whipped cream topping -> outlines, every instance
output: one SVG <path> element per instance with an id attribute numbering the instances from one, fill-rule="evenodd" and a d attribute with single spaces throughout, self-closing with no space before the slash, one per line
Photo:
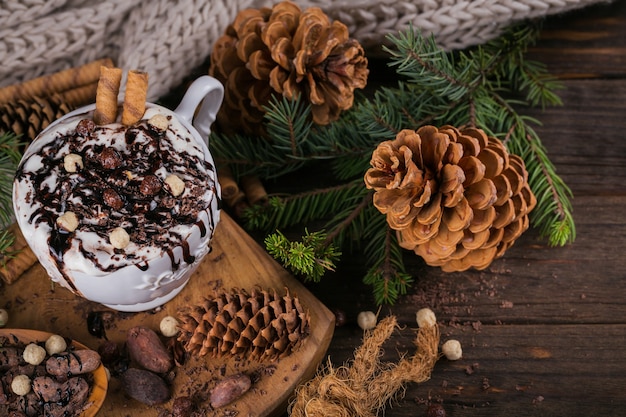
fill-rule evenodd
<path id="1" fill-rule="evenodd" d="M 151 260 L 166 255 L 171 259 L 172 272 L 206 254 L 217 221 L 214 214 L 218 209 L 215 169 L 190 131 L 177 120 L 176 115 L 168 110 L 158 106 L 148 108 L 141 121 L 129 128 L 118 123 L 102 126 L 93 125 L 91 112 L 75 115 L 65 119 L 31 144 L 17 170 L 14 188 L 14 202 L 20 226 L 35 253 L 47 252 L 49 256 L 42 262 L 53 280 L 62 282 L 72 290 L 72 272 L 77 271 L 94 276 L 101 276 L 131 265 L 141 270 L 147 270 Z M 66 212 L 73 212 L 78 219 L 77 229 L 67 232 L 56 220 Z M 111 243 L 111 232 L 118 228 L 123 228 L 131 239 L 123 249 Z M 165 115 L 169 121 L 166 131 L 147 121 L 156 114 Z M 173 175 L 179 178 L 174 182 L 165 179 Z M 177 184 L 177 190 L 173 190 L 171 184 Z"/>

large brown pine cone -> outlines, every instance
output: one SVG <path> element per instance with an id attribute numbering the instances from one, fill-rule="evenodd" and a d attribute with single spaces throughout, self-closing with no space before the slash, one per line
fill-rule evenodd
<path id="1" fill-rule="evenodd" d="M 273 359 L 287 355 L 298 348 L 309 333 L 309 314 L 303 308 L 298 298 L 287 293 L 281 297 L 275 291 L 255 290 L 250 294 L 242 290 L 221 294 L 211 299 L 205 299 L 201 305 L 187 307 L 180 313 L 181 331 L 178 338 L 183 344 L 186 350 L 200 356 L 209 354 L 213 356 L 234 355 L 248 355 L 252 358 L 263 359 Z"/>
<path id="2" fill-rule="evenodd" d="M 440 127 L 424 126 L 416 131 L 402 130 L 394 140 L 382 142 L 373 153 L 370 167 L 365 176 L 366 187 L 375 190 L 373 201 L 378 210 L 386 215 L 389 226 L 397 231 L 399 244 L 404 248 L 413 250 L 431 266 L 441 266 L 444 271 L 461 271 L 469 268 L 484 269 L 496 258 L 501 256 L 529 226 L 528 213 L 536 206 L 536 199 L 528 184 L 528 175 L 523 160 L 518 156 L 509 154 L 501 141 L 476 128 L 457 129 L 451 126 Z"/>
<path id="3" fill-rule="evenodd" d="M 331 21 L 319 8 L 313 7 L 302 11 L 295 3 L 284 1 L 275 5 L 271 8 L 247 9 L 240 12 L 221 38 L 217 40 L 212 52 L 209 73 L 225 85 L 224 103 L 217 118 L 218 127 L 223 131 L 230 132 L 242 131 L 249 134 L 261 134 L 264 108 L 273 96 L 281 95 L 289 99 L 299 96 L 312 106 L 312 118 L 315 123 L 325 125 L 337 119 L 342 111 L 352 107 L 355 88 L 365 88 L 369 71 L 363 49 L 357 40 L 349 38 L 347 26 L 338 21 Z"/>
<path id="4" fill-rule="evenodd" d="M 64 102 L 60 96 L 57 95 L 45 98 L 36 97 L 31 100 L 19 100 L 7 103 L 0 107 L 0 133 L 6 133 L 11 132 L 22 136 L 22 140 L 27 143 L 31 142 L 36 136 L 52 122 L 71 111 L 72 109 L 68 104 Z"/>

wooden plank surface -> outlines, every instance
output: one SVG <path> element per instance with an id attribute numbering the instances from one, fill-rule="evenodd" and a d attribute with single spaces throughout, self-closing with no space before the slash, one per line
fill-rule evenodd
<path id="1" fill-rule="evenodd" d="M 380 315 L 396 314 L 401 326 L 385 345 L 384 360 L 396 361 L 401 353 L 411 352 L 416 310 L 429 305 L 436 313 L 441 326 L 442 339 L 457 338 L 464 346 L 464 358 L 456 362 L 439 360 L 429 381 L 421 385 L 409 384 L 405 394 L 385 410 L 386 417 L 426 417 L 427 402 L 441 402 L 449 417 L 547 416 L 586 417 L 592 415 L 605 417 L 626 415 L 626 237 L 626 1 L 615 1 L 547 19 L 540 41 L 530 51 L 531 57 L 548 65 L 549 70 L 563 79 L 566 89 L 560 92 L 564 106 L 530 112 L 543 123 L 537 130 L 560 174 L 574 193 L 574 216 L 577 227 L 577 241 L 565 247 L 552 248 L 531 229 L 522 236 L 503 258 L 496 261 L 487 270 L 448 274 L 427 266 L 407 252 L 406 261 L 417 282 L 396 305 L 381 307 Z M 318 283 L 305 285 L 314 297 L 333 310 L 343 310 L 348 322 L 334 330 L 328 353 L 333 364 L 340 365 L 351 359 L 364 334 L 356 324 L 357 312 L 377 309 L 368 286 L 361 282 L 366 270 L 358 256 L 345 255 L 336 272 Z M 24 311 L 40 304 L 36 299 L 49 296 L 43 293 L 25 295 L 11 301 Z M 385 79 L 385 66 L 374 63 L 373 76 Z M 131 410 L 116 414 L 109 407 L 101 416 L 127 416 Z M 67 328 L 56 319 L 54 327 L 61 331 Z M 47 304 L 64 303 L 50 296 Z M 81 338 L 89 338 L 81 327 Z M 286 416 L 285 408 L 276 411 Z M 322 314 L 330 321 L 328 310 Z M 228 252 L 236 252 L 236 243 Z"/>
<path id="2" fill-rule="evenodd" d="M 128 397 L 124 392 L 120 381 L 116 377 L 110 380 L 107 396 L 98 417 L 146 417 L 167 416 L 176 397 L 188 395 L 195 397 L 205 411 L 201 416 L 266 416 L 279 415 L 285 410 L 287 401 L 296 386 L 312 376 L 325 354 L 334 330 L 334 316 L 301 284 L 279 265 L 224 212 L 215 233 L 211 253 L 207 255 L 180 294 L 161 308 L 141 313 L 124 313 L 111 311 L 98 304 L 77 297 L 62 287 L 53 288 L 43 268 L 37 263 L 14 283 L 0 288 L 0 304 L 10 312 L 10 327 L 41 330 L 59 334 L 77 340 L 92 349 L 97 349 L 102 341 L 88 332 L 87 315 L 92 312 L 107 311 L 106 337 L 122 348 L 128 328 L 139 325 L 158 330 L 160 320 L 167 315 L 176 316 L 179 308 L 201 304 L 203 297 L 213 297 L 217 292 L 234 288 L 250 291 L 255 288 L 274 290 L 283 295 L 286 289 L 299 298 L 303 306 L 310 314 L 310 334 L 299 349 L 290 355 L 273 361 L 257 361 L 239 357 L 225 357 L 219 358 L 191 356 L 183 366 L 175 368 L 171 384 L 172 400 L 162 405 L 148 407 Z M 250 391 L 233 404 L 214 410 L 208 405 L 208 393 L 222 377 L 241 372 L 253 375 L 254 383 Z"/>
<path id="3" fill-rule="evenodd" d="M 532 229 L 520 238 L 502 259 L 495 261 L 488 270 L 448 274 L 427 266 L 408 253 L 405 259 L 417 281 L 408 294 L 392 307 L 382 307 L 380 315 L 395 314 L 404 329 L 396 331 L 386 347 L 384 359 L 396 362 L 399 352 L 411 352 L 416 310 L 427 305 L 434 309 L 441 325 L 442 339 L 454 338 L 461 340 L 465 355 L 459 362 L 439 361 L 428 383 L 407 386 L 406 395 L 385 410 L 386 417 L 426 417 L 427 402 L 442 403 L 448 416 L 460 417 L 541 416 L 626 416 L 626 191 L 626 2 L 615 2 L 547 19 L 541 41 L 529 52 L 532 58 L 546 63 L 550 71 L 562 78 L 566 88 L 560 92 L 564 105 L 530 112 L 543 123 L 537 130 L 560 174 L 572 190 L 577 236 L 575 244 L 553 248 Z M 336 366 L 350 359 L 363 336 L 354 319 L 360 310 L 376 310 L 369 288 L 360 281 L 365 272 L 358 257 L 345 257 L 335 276 L 310 287 L 330 309 L 342 309 L 348 318 L 347 325 L 337 328 L 328 353 Z"/>

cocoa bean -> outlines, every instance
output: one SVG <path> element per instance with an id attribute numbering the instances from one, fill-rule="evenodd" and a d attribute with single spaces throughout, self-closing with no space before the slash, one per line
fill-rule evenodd
<path id="1" fill-rule="evenodd" d="M 173 358 L 155 331 L 146 327 L 136 326 L 128 330 L 126 339 L 129 356 L 134 361 L 142 368 L 158 373 L 165 373 L 171 369 L 174 365 Z"/>
<path id="2" fill-rule="evenodd" d="M 239 398 L 249 390 L 251 386 L 251 380 L 249 376 L 240 372 L 239 374 L 232 375 L 225 378 L 218 382 L 211 392 L 210 399 L 211 406 L 216 409 L 231 403 Z"/>
<path id="3" fill-rule="evenodd" d="M 52 355 L 46 362 L 46 370 L 49 374 L 57 376 L 64 376 L 77 375 L 92 372 L 100 366 L 101 360 L 100 355 L 95 351 L 87 349 L 79 350 Z"/>
<path id="4" fill-rule="evenodd" d="M 121 377 L 124 389 L 127 395 L 140 402 L 149 405 L 154 405 L 163 403 L 169 400 L 170 396 L 170 391 L 165 381 L 158 375 L 148 370 L 133 368 L 129 368 Z"/>
<path id="5" fill-rule="evenodd" d="M 5 371 L 19 364 L 21 359 L 21 350 L 17 348 L 11 347 L 0 348 L 0 371 L 4 372 Z"/>
<path id="6" fill-rule="evenodd" d="M 33 379 L 33 390 L 43 402 L 62 402 L 65 404 L 72 402 L 82 405 L 89 391 L 89 386 L 85 379 L 80 377 L 74 377 L 64 382 L 60 382 L 49 376 L 41 376 Z"/>

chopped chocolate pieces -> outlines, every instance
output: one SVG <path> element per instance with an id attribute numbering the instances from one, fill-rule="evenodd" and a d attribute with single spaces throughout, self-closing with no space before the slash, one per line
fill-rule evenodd
<path id="1" fill-rule="evenodd" d="M 116 210 L 120 210 L 124 206 L 124 202 L 122 198 L 113 188 L 108 188 L 103 191 L 102 197 L 105 204 L 110 207 Z"/>
<path id="2" fill-rule="evenodd" d="M 76 129 L 76 133 L 80 135 L 81 136 L 88 136 L 94 131 L 95 127 L 95 123 L 90 119 L 83 119 L 78 122 Z"/>
<path id="3" fill-rule="evenodd" d="M 103 150 L 100 154 L 100 163 L 103 168 L 109 170 L 113 170 L 119 168 L 122 164 L 122 159 L 118 152 L 112 148 L 108 147 L 103 149 Z"/>
<path id="4" fill-rule="evenodd" d="M 152 196 L 158 194 L 162 187 L 162 183 L 157 176 L 151 174 L 145 176 L 140 185 L 140 192 L 144 195 L 148 196 Z"/>

